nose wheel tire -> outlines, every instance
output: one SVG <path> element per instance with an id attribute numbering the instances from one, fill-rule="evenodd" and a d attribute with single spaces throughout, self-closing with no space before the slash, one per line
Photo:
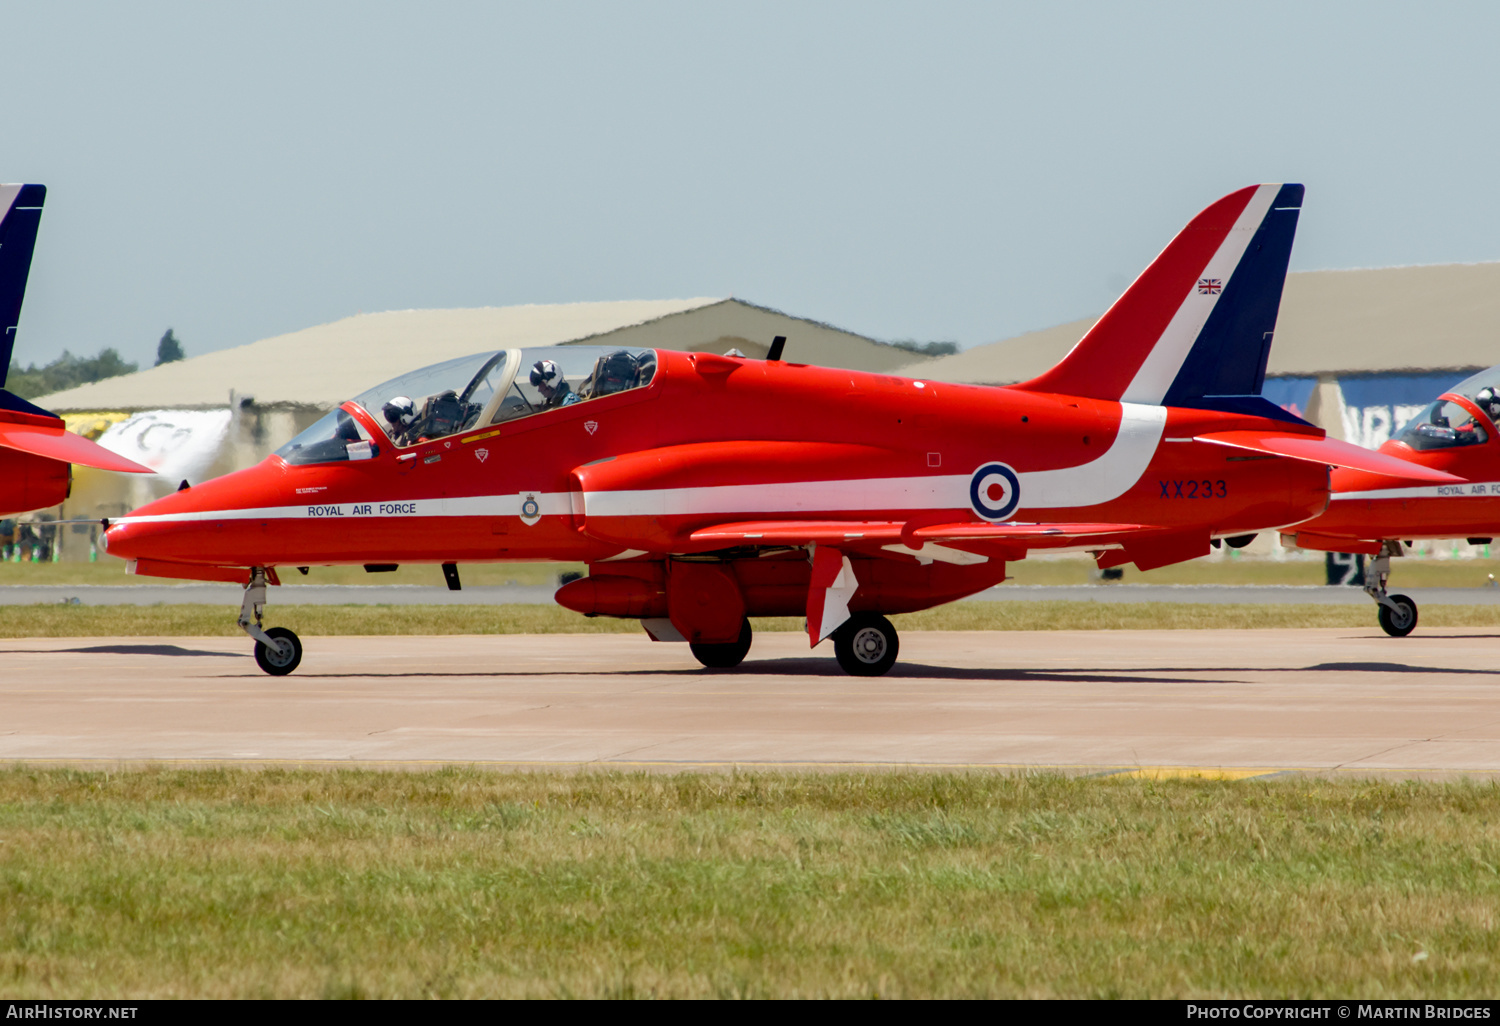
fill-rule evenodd
<path id="1" fill-rule="evenodd" d="M 717 669 L 728 669 L 736 667 L 743 661 L 751 646 L 752 640 L 752 629 L 747 617 L 742 622 L 739 638 L 735 642 L 721 643 L 690 643 L 690 649 L 695 657 L 705 667 Z"/>
<path id="2" fill-rule="evenodd" d="M 863 676 L 880 676 L 889 671 L 896 661 L 899 645 L 897 631 L 888 619 L 877 614 L 857 613 L 833 635 L 836 658 L 841 668 L 850 675 Z"/>
<path id="3" fill-rule="evenodd" d="M 259 641 L 255 643 L 254 658 L 261 669 L 268 674 L 277 676 L 289 674 L 299 666 L 303 652 L 303 648 L 299 638 L 293 631 L 280 627 L 266 629 L 266 635 L 278 642 L 278 648 L 274 649 Z"/>
<path id="4" fill-rule="evenodd" d="M 1418 622 L 1418 612 L 1416 603 L 1406 595 L 1397 594 L 1388 596 L 1390 601 L 1398 608 L 1393 609 L 1385 604 L 1378 605 L 1378 622 L 1384 632 L 1393 637 L 1405 637 L 1414 630 Z"/>

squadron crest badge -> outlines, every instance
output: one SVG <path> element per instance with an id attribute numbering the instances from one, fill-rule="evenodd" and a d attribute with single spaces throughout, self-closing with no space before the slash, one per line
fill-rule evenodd
<path id="1" fill-rule="evenodd" d="M 541 519 L 541 513 L 539 499 L 537 493 L 531 492 L 521 492 L 520 497 L 520 518 L 525 525 L 533 526 Z"/>

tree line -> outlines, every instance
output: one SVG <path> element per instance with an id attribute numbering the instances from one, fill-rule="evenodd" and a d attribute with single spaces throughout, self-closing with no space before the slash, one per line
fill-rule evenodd
<path id="1" fill-rule="evenodd" d="M 125 361 L 114 347 L 106 347 L 93 357 L 76 356 L 66 350 L 56 360 L 41 366 L 34 364 L 25 367 L 12 357 L 4 383 L 7 390 L 24 399 L 30 399 L 116 376 L 133 373 L 139 369 L 138 363 Z M 170 327 L 159 341 L 156 366 L 183 359 L 186 353 Z"/>

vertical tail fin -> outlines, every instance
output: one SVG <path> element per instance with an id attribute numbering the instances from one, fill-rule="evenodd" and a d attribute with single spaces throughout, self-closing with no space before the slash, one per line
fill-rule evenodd
<path id="1" fill-rule="evenodd" d="M 1248 405 L 1261 390 L 1304 189 L 1298 184 L 1268 184 L 1243 188 L 1219 200 L 1197 215 L 1176 237 L 1057 366 L 1017 388 L 1145 404 L 1222 408 Z"/>
<path id="2" fill-rule="evenodd" d="M 0 387 L 4 384 L 9 369 L 18 321 L 26 286 L 46 190 L 42 185 L 0 185 Z"/>

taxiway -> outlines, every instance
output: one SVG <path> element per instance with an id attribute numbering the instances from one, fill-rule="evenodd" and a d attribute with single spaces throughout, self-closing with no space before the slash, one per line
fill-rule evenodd
<path id="1" fill-rule="evenodd" d="M 1374 629 L 1165 631 L 915 632 L 903 636 L 901 661 L 884 679 L 855 679 L 839 673 L 826 644 L 810 654 L 802 634 L 762 634 L 739 671 L 713 672 L 700 669 L 684 646 L 656 644 L 632 635 L 305 638 L 306 656 L 296 675 L 275 679 L 258 672 L 240 638 L 27 639 L 0 641 L 0 760 L 35 763 L 480 764 L 638 768 L 901 765 L 1059 769 L 1071 772 L 1210 770 L 1235 777 L 1294 771 L 1415 775 L 1500 774 L 1500 632 L 1483 629 L 1423 629 L 1407 639 L 1390 639 Z"/>

